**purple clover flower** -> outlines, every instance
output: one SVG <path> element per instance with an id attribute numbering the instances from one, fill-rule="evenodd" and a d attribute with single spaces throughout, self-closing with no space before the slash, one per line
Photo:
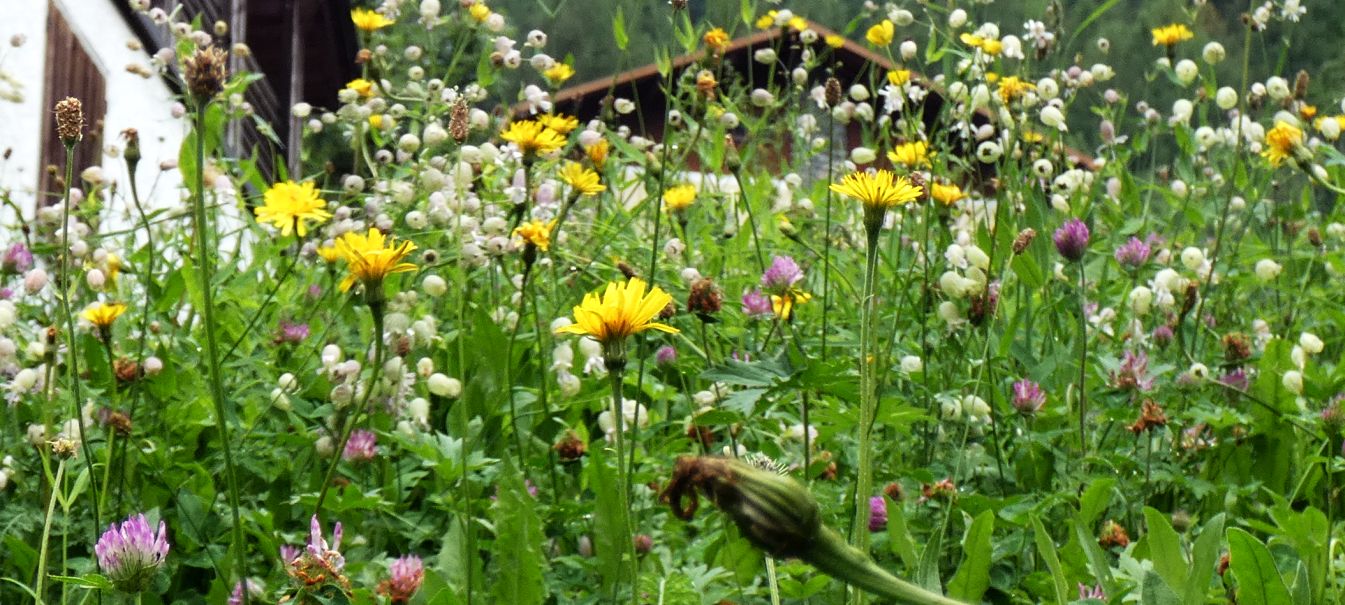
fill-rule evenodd
<path id="1" fill-rule="evenodd" d="M 101 568 L 116 587 L 125 592 L 134 594 L 144 590 L 155 573 L 165 560 L 169 550 L 164 522 L 160 521 L 156 533 L 149 525 L 143 514 L 135 514 L 119 524 L 113 522 L 97 542 L 94 550 Z"/>
<path id="2" fill-rule="evenodd" d="M 0 259 L 0 272 L 8 274 L 19 274 L 26 273 L 33 265 L 33 255 L 25 245 L 21 243 L 15 243 L 8 249 Z"/>
<path id="3" fill-rule="evenodd" d="M 377 456 L 376 434 L 371 431 L 360 429 L 352 432 L 341 455 L 345 461 L 369 461 Z"/>
<path id="4" fill-rule="evenodd" d="M 389 567 L 390 577 L 378 586 L 378 592 L 387 596 L 392 603 L 408 603 L 421 586 L 424 578 L 424 566 L 420 557 L 413 555 L 407 555 L 394 560 Z"/>
<path id="5" fill-rule="evenodd" d="M 1046 402 L 1046 395 L 1041 389 L 1039 384 L 1029 379 L 1022 379 L 1012 384 L 1013 395 L 1012 402 L 1013 407 L 1024 415 L 1033 415 L 1040 411 Z"/>
<path id="6" fill-rule="evenodd" d="M 322 526 L 316 514 L 311 517 L 310 526 L 310 537 L 303 552 L 314 559 L 327 562 L 331 568 L 338 572 L 344 569 L 344 557 L 340 554 L 339 549 L 343 534 L 343 526 L 338 520 L 333 527 L 332 542 L 328 543 L 323 535 Z"/>
<path id="7" fill-rule="evenodd" d="M 770 298 L 758 289 L 754 289 L 745 293 L 742 298 L 742 312 L 750 318 L 757 319 L 772 317 L 774 313 L 773 305 Z"/>
<path id="8" fill-rule="evenodd" d="M 1100 584 L 1090 587 L 1082 583 L 1078 584 L 1079 599 L 1082 600 L 1093 599 L 1105 601 L 1107 598 Z"/>
<path id="9" fill-rule="evenodd" d="M 775 294 L 783 294 L 789 292 L 797 282 L 803 278 L 803 272 L 794 259 L 788 256 L 774 256 L 770 267 L 761 276 L 761 286 L 765 291 Z"/>
<path id="10" fill-rule="evenodd" d="M 291 322 L 287 320 L 282 320 L 279 325 L 277 334 L 275 340 L 277 344 L 296 344 L 301 342 L 309 336 L 310 330 L 307 324 Z"/>
<path id="11" fill-rule="evenodd" d="M 655 356 L 657 365 L 662 366 L 667 366 L 676 363 L 678 355 L 676 349 L 669 345 L 664 345 L 657 350 Z"/>
<path id="12" fill-rule="evenodd" d="M 1143 266 L 1148 260 L 1151 253 L 1151 249 L 1149 245 L 1137 238 L 1132 236 L 1127 242 L 1116 249 L 1114 255 L 1117 261 L 1125 268 L 1129 270 L 1134 270 Z"/>
<path id="13" fill-rule="evenodd" d="M 1078 261 L 1082 259 L 1089 243 L 1090 233 L 1086 223 L 1076 218 L 1072 218 L 1064 223 L 1054 234 L 1054 243 L 1060 255 L 1070 261 Z"/>
<path id="14" fill-rule="evenodd" d="M 870 513 L 868 523 L 868 528 L 870 532 L 877 532 L 885 529 L 888 521 L 888 514 L 886 501 L 883 496 L 874 496 L 869 499 Z"/>
<path id="15" fill-rule="evenodd" d="M 1153 378 L 1148 375 L 1148 362 L 1147 355 L 1143 352 L 1125 351 L 1118 370 L 1111 375 L 1114 387 L 1121 390 L 1137 390 L 1141 392 L 1146 392 L 1151 390 L 1153 386 Z"/>
<path id="16" fill-rule="evenodd" d="M 234 588 L 227 602 L 227 605 L 241 605 L 244 601 L 244 596 L 245 584 L 249 597 L 253 600 L 260 598 L 264 589 L 260 583 L 249 578 L 245 583 L 241 581 L 236 583 Z"/>

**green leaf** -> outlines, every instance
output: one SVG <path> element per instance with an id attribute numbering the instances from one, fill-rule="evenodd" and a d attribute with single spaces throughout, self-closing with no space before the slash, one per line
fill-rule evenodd
<path id="1" fill-rule="evenodd" d="M 521 473 L 506 460 L 498 478 L 499 493 L 493 509 L 492 519 L 496 532 L 493 561 L 496 571 L 492 593 L 496 602 L 526 605 L 542 603 L 546 592 L 543 575 L 548 565 L 542 551 L 543 535 L 541 521 L 537 513 L 537 503 L 527 492 Z"/>
<path id="2" fill-rule="evenodd" d="M 1291 602 L 1291 597 L 1282 577 L 1275 565 L 1274 557 L 1263 543 L 1244 530 L 1237 528 L 1228 528 L 1227 535 L 1230 556 L 1229 565 L 1237 581 L 1237 602 L 1241 605 L 1279 605 Z"/>
<path id="3" fill-rule="evenodd" d="M 1224 521 L 1224 514 L 1219 514 L 1206 522 L 1192 550 L 1192 564 L 1183 595 L 1183 602 L 1188 603 L 1204 603 L 1220 552 Z"/>
<path id="4" fill-rule="evenodd" d="M 915 569 L 918 563 L 918 558 L 915 543 L 909 531 L 903 508 L 900 503 L 888 500 L 888 519 L 887 532 L 889 540 L 889 545 L 892 551 L 899 556 L 907 570 Z"/>
<path id="5" fill-rule="evenodd" d="M 114 587 L 109 579 L 102 575 L 97 573 L 92 573 L 81 576 L 73 576 L 49 575 L 50 579 L 60 583 L 68 584 L 88 589 L 105 590 L 109 591 L 114 590 Z"/>
<path id="6" fill-rule="evenodd" d="M 1078 518 L 1079 523 L 1085 527 L 1092 527 L 1108 506 L 1112 497 L 1112 491 L 1116 483 L 1115 479 L 1105 478 L 1094 480 L 1086 489 L 1080 499 L 1080 510 Z"/>
<path id="7" fill-rule="evenodd" d="M 618 6 L 614 17 L 612 23 L 613 34 L 616 46 L 623 51 L 627 50 L 629 42 L 629 37 L 626 31 L 624 15 L 622 7 Z"/>
<path id="8" fill-rule="evenodd" d="M 1052 578 L 1055 590 L 1057 605 L 1064 605 L 1069 601 L 1068 594 L 1068 583 L 1061 564 L 1057 554 L 1057 548 L 1040 520 L 1033 516 L 1031 520 L 1034 538 L 1039 555 L 1046 564 Z"/>
<path id="9" fill-rule="evenodd" d="M 1141 604 L 1146 605 L 1182 605 L 1181 599 L 1158 574 L 1152 571 L 1147 571 L 1144 576 L 1141 588 Z"/>
<path id="10" fill-rule="evenodd" d="M 1110 593 L 1114 592 L 1110 566 L 1106 553 L 1102 550 L 1097 541 L 1077 518 L 1073 521 L 1073 527 L 1077 539 L 1085 554 L 1090 570 L 1097 581 L 1101 583 L 1105 592 Z"/>
<path id="11" fill-rule="evenodd" d="M 596 447 L 590 450 L 587 466 L 587 482 L 594 495 L 594 544 L 605 593 L 610 593 L 618 584 L 625 583 L 629 587 L 629 567 L 623 560 L 623 553 L 627 552 L 625 509 L 620 505 L 615 468 L 609 468 L 604 450 Z"/>
<path id="12" fill-rule="evenodd" d="M 941 543 L 947 528 L 946 522 L 931 534 L 921 555 L 915 580 L 917 584 L 928 590 L 940 593 L 942 592 L 941 580 L 939 574 L 939 560 L 942 548 Z"/>
<path id="13" fill-rule="evenodd" d="M 700 605 L 701 601 L 700 596 L 690 579 L 684 574 L 675 571 L 664 577 L 646 573 L 640 576 L 640 592 L 647 596 L 648 602 L 664 605 Z"/>
<path id="14" fill-rule="evenodd" d="M 994 525 L 994 510 L 986 509 L 976 516 L 967 529 L 962 543 L 964 555 L 962 563 L 949 583 L 948 589 L 950 597 L 978 603 L 989 585 L 992 548 L 991 541 Z"/>
<path id="15" fill-rule="evenodd" d="M 1182 552 L 1179 536 L 1171 526 L 1167 516 L 1152 508 L 1145 507 L 1144 512 L 1148 533 L 1145 539 L 1148 545 L 1150 556 L 1154 565 L 1154 569 L 1164 582 L 1175 591 L 1185 586 L 1188 567 Z"/>

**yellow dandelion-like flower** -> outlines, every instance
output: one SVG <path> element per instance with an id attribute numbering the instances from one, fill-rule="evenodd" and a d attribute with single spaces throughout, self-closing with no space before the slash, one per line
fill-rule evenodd
<path id="1" fill-rule="evenodd" d="M 866 40 L 874 46 L 883 47 L 890 45 L 895 35 L 895 25 L 891 20 L 885 19 L 883 21 L 869 28 L 866 33 Z"/>
<path id="2" fill-rule="evenodd" d="M 574 323 L 556 330 L 557 334 L 588 335 L 606 347 L 622 344 L 629 336 L 651 329 L 674 334 L 678 332 L 677 328 L 653 321 L 672 300 L 670 295 L 656 286 L 646 291 L 647 284 L 641 278 L 632 278 L 627 281 L 609 282 L 600 297 L 596 292 L 586 294 L 582 302 L 573 308 Z"/>
<path id="3" fill-rule="evenodd" d="M 536 120 L 546 128 L 551 130 L 561 135 L 567 135 L 578 127 L 578 121 L 576 117 L 557 114 L 543 114 L 536 117 Z"/>
<path id="4" fill-rule="evenodd" d="M 534 220 L 520 224 L 513 232 L 513 236 L 522 240 L 524 243 L 533 245 L 538 249 L 544 252 L 549 250 L 551 233 L 556 223 L 555 219 L 545 223 L 539 220 Z"/>
<path id="5" fill-rule="evenodd" d="M 695 187 L 689 183 L 668 188 L 663 194 L 664 208 L 670 212 L 678 212 L 684 210 L 694 204 L 697 194 Z"/>
<path id="6" fill-rule="evenodd" d="M 105 258 L 105 272 L 108 284 L 115 286 L 116 281 L 123 264 L 120 258 L 117 254 L 109 252 Z"/>
<path id="7" fill-rule="evenodd" d="M 935 182 L 931 185 L 930 192 L 931 197 L 937 201 L 945 205 L 951 205 L 965 198 L 965 193 L 955 184 L 943 184 Z"/>
<path id="8" fill-rule="evenodd" d="M 978 35 L 970 33 L 962 33 L 959 37 L 959 39 L 962 43 L 975 48 L 980 48 L 986 39 Z"/>
<path id="9" fill-rule="evenodd" d="M 1151 29 L 1152 39 L 1153 46 L 1164 46 L 1171 47 L 1183 41 L 1189 40 L 1194 37 L 1193 33 L 1185 24 L 1172 24 L 1165 26 Z"/>
<path id="10" fill-rule="evenodd" d="M 483 3 L 478 2 L 470 6 L 468 10 L 472 18 L 479 22 L 483 22 L 487 20 L 493 12 Z"/>
<path id="11" fill-rule="evenodd" d="M 312 182 L 296 183 L 292 180 L 272 185 L 264 194 L 264 205 L 255 208 L 254 212 L 259 222 L 268 223 L 281 230 L 281 236 L 288 236 L 297 231 L 300 237 L 307 235 L 308 227 L 306 221 L 313 221 L 320 224 L 333 216 L 326 209 L 326 201 L 319 197 L 319 193 Z"/>
<path id="12" fill-rule="evenodd" d="M 796 32 L 802 32 L 808 28 L 808 22 L 806 18 L 797 15 L 788 20 L 787 24 L 789 28 Z"/>
<path id="13" fill-rule="evenodd" d="M 909 69 L 899 69 L 897 70 L 890 70 L 887 74 L 887 81 L 894 86 L 901 86 L 910 81 L 912 73 Z"/>
<path id="14" fill-rule="evenodd" d="M 1298 155 L 1303 144 L 1304 134 L 1302 130 L 1295 126 L 1283 121 L 1277 121 L 1275 125 L 1271 130 L 1267 131 L 1265 136 L 1266 148 L 1261 155 L 1267 159 L 1272 166 L 1277 167 L 1281 165 L 1285 159 L 1291 159 Z"/>
<path id="15" fill-rule="evenodd" d="M 897 145 L 895 149 L 888 152 L 888 159 L 892 162 L 910 169 L 931 165 L 927 143 L 922 140 Z"/>
<path id="16" fill-rule="evenodd" d="M 367 289 L 379 288 L 386 275 L 414 271 L 417 265 L 402 262 L 416 247 L 410 240 L 394 244 L 391 238 L 386 237 L 377 229 L 371 227 L 365 236 L 354 232 L 346 233 L 336 240 L 336 246 L 347 264 L 348 274 L 340 284 L 340 290 L 344 292 L 349 290 L 357 281 L 363 283 Z"/>
<path id="17" fill-rule="evenodd" d="M 1305 120 L 1310 121 L 1316 116 L 1318 110 L 1316 106 L 1305 103 L 1299 106 L 1298 111 L 1300 117 Z"/>
<path id="18" fill-rule="evenodd" d="M 832 34 L 825 36 L 824 41 L 826 45 L 832 48 L 841 48 L 845 42 L 845 37 L 835 34 Z"/>
<path id="19" fill-rule="evenodd" d="M 368 122 L 371 127 L 376 130 L 382 130 L 384 123 L 384 116 L 381 114 L 371 114 L 368 118 Z"/>
<path id="20" fill-rule="evenodd" d="M 757 19 L 754 25 L 759 29 L 767 29 L 773 26 L 779 11 L 771 10 Z"/>
<path id="21" fill-rule="evenodd" d="M 730 41 L 729 35 L 723 28 L 715 27 L 708 31 L 703 35 L 702 39 L 707 48 L 708 48 L 716 54 L 722 54 L 728 46 Z"/>
<path id="22" fill-rule="evenodd" d="M 354 91 L 362 97 L 368 97 L 372 95 L 374 91 L 374 82 L 362 78 L 358 78 L 347 83 L 345 87 Z"/>
<path id="23" fill-rule="evenodd" d="M 510 123 L 507 129 L 501 135 L 502 139 L 514 143 L 526 157 L 532 157 L 549 154 L 564 146 L 566 141 L 562 134 L 545 127 L 541 122 L 533 120 L 521 120 Z"/>
<path id="24" fill-rule="evenodd" d="M 585 148 L 585 152 L 590 161 L 597 170 L 602 170 L 609 155 L 610 145 L 606 139 L 602 138 Z"/>
<path id="25" fill-rule="evenodd" d="M 792 317 L 796 305 L 805 303 L 812 299 L 810 293 L 794 290 L 783 295 L 771 295 L 772 308 L 777 318 L 783 321 L 789 321 Z"/>
<path id="26" fill-rule="evenodd" d="M 372 10 L 362 9 L 356 8 L 351 11 L 351 19 L 357 29 L 366 32 L 372 32 L 396 23 L 395 21 L 388 18 L 382 14 Z"/>
<path id="27" fill-rule="evenodd" d="M 316 251 L 319 257 L 325 262 L 329 264 L 333 264 L 341 260 L 343 256 L 340 250 L 334 245 L 324 245 L 317 248 Z"/>
<path id="28" fill-rule="evenodd" d="M 104 330 L 110 327 L 116 319 L 122 315 L 126 310 L 127 306 L 121 303 L 104 303 L 100 301 L 92 304 L 82 311 L 80 316 L 91 324 L 98 328 Z"/>
<path id="29" fill-rule="evenodd" d="M 697 91 L 711 98 L 714 96 L 718 83 L 713 73 L 709 70 L 700 70 L 697 74 L 695 84 Z"/>
<path id="30" fill-rule="evenodd" d="M 846 175 L 841 182 L 830 185 L 831 190 L 859 201 L 867 208 L 878 209 L 885 209 L 905 204 L 918 199 L 923 193 L 921 186 L 913 185 L 907 177 L 895 177 L 892 171 L 881 169 L 873 172 L 859 171 Z"/>
<path id="31" fill-rule="evenodd" d="M 1003 50 L 1003 44 L 1000 40 L 994 39 L 986 39 L 979 48 L 987 54 L 993 56 L 998 56 Z"/>
<path id="32" fill-rule="evenodd" d="M 601 184 L 598 174 L 577 162 L 570 161 L 563 164 L 558 173 L 561 180 L 571 187 L 576 194 L 590 196 L 606 190 L 605 185 Z"/>
<path id="33" fill-rule="evenodd" d="M 1036 89 L 1035 84 L 1024 81 L 1016 76 L 1007 76 L 999 79 L 999 85 L 997 92 L 1003 102 L 1007 104 L 1013 100 L 1021 96 L 1028 91 Z"/>
<path id="34" fill-rule="evenodd" d="M 558 86 L 573 77 L 575 73 L 574 69 L 568 64 L 564 63 L 558 63 L 543 72 L 543 76 L 554 86 Z"/>

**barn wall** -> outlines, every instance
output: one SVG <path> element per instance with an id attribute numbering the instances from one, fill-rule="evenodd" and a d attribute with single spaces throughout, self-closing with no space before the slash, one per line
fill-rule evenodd
<path id="1" fill-rule="evenodd" d="M 61 11 L 67 23 L 106 79 L 106 108 L 100 139 L 104 150 L 113 145 L 121 148 L 120 132 L 129 127 L 139 130 L 143 157 L 137 176 L 142 198 L 153 207 L 162 208 L 180 204 L 180 177 L 176 170 L 159 171 L 160 161 L 176 159 L 184 134 L 184 121 L 173 118 L 170 111 L 175 101 L 168 87 L 158 78 L 144 78 L 126 71 L 129 64 L 148 65 L 149 57 L 144 51 L 131 50 L 126 43 L 137 38 L 112 3 L 124 0 L 4 0 L 6 18 L 0 21 L 0 68 L 23 85 L 21 103 L 0 100 L 0 152 L 11 149 L 9 160 L 0 160 L 0 188 L 11 190 L 15 202 L 30 218 L 36 205 L 41 165 L 43 125 L 51 121 L 51 101 L 44 97 L 49 3 Z M 124 162 L 105 153 L 96 156 L 107 177 L 117 179 L 119 192 L 128 192 Z M 120 222 L 132 216 L 129 201 L 119 194 L 112 206 L 110 220 Z M 14 34 L 24 34 L 28 41 L 17 49 L 8 44 Z M 5 220 L 12 220 L 12 212 L 0 215 Z"/>

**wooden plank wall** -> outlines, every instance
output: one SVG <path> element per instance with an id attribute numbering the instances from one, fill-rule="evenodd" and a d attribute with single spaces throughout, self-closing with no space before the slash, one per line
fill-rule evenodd
<path id="1" fill-rule="evenodd" d="M 48 112 L 42 126 L 42 149 L 39 182 L 39 206 L 59 203 L 62 194 L 57 175 L 63 177 L 65 162 L 65 148 L 56 133 L 54 115 L 51 110 L 55 103 L 68 96 L 78 98 L 82 102 L 85 121 L 84 138 L 76 148 L 74 170 L 77 187 L 79 172 L 89 166 L 99 164 L 101 159 L 103 121 L 107 108 L 107 94 L 106 79 L 74 33 L 58 7 L 49 1 L 48 14 L 43 106 Z"/>

